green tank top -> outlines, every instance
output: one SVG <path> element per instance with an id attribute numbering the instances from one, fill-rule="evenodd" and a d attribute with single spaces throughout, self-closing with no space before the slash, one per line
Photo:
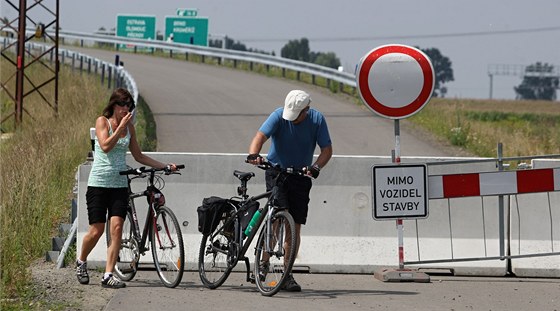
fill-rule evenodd
<path id="1" fill-rule="evenodd" d="M 108 188 L 124 188 L 128 187 L 127 181 L 127 177 L 123 175 L 119 175 L 119 171 L 123 171 L 127 169 L 126 162 L 126 154 L 129 148 L 130 138 L 130 134 L 128 131 L 126 137 L 120 138 L 112 150 L 106 153 L 101 149 L 97 136 L 95 139 L 94 154 L 94 159 L 91 171 L 88 180 L 88 186 Z M 109 135 L 113 134 L 112 127 L 108 119 L 107 121 L 109 124 Z"/>

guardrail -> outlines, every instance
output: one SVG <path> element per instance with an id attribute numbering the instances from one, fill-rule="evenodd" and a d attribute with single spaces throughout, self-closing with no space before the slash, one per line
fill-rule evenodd
<path id="1" fill-rule="evenodd" d="M 174 53 L 181 53 L 194 54 L 206 57 L 210 57 L 222 60 L 238 61 L 251 63 L 255 63 L 282 68 L 283 70 L 292 70 L 298 73 L 305 73 L 311 75 L 313 80 L 318 76 L 326 79 L 328 84 L 332 81 L 355 88 L 356 83 L 354 74 L 340 71 L 330 68 L 310 63 L 283 58 L 281 57 L 263 54 L 209 47 L 178 43 L 171 43 L 160 41 L 140 39 L 135 39 L 99 34 L 65 31 L 59 31 L 59 37 L 63 40 L 78 40 L 82 46 L 93 43 L 115 44 L 118 50 L 119 43 L 134 46 L 133 52 L 146 48 L 155 50 L 159 49 L 171 51 Z"/>
<path id="2" fill-rule="evenodd" d="M 97 59 L 88 55 L 67 49 L 59 48 L 58 52 L 60 64 L 70 66 L 72 70 L 77 69 L 86 72 L 100 75 L 102 85 L 106 83 L 108 88 L 114 87 L 123 87 L 129 90 L 135 101 L 138 101 L 139 92 L 135 81 L 128 71 L 122 67 L 102 60 Z M 26 42 L 26 50 L 37 55 L 45 55 L 51 51 L 47 61 L 54 62 L 54 50 L 48 45 L 36 42 Z M 13 52 L 16 53 L 15 38 L 1 37 L 2 43 L 2 50 L 7 49 L 13 49 Z"/>

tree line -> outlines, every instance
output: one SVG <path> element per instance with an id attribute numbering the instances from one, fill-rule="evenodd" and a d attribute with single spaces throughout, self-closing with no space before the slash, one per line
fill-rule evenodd
<path id="1" fill-rule="evenodd" d="M 537 62 L 537 63 L 527 66 L 521 84 L 513 88 L 516 94 L 516 99 L 531 100 L 548 100 L 553 101 L 557 99 L 556 91 L 559 87 L 560 77 L 554 74 L 554 66 L 546 63 Z M 317 64 L 331 68 L 338 69 L 341 64 L 339 59 L 334 52 L 315 52 L 310 49 L 308 38 L 302 38 L 288 41 L 281 49 L 281 56 L 285 58 Z M 434 70 L 435 76 L 434 97 L 444 97 L 447 93 L 446 83 L 454 81 L 453 69 L 451 60 L 446 56 L 441 53 L 439 49 L 434 47 L 428 48 L 423 48 L 415 47 L 427 55 L 431 60 Z M 225 38 L 226 49 L 229 49 L 275 55 L 275 53 L 252 49 L 248 48 L 242 43 L 227 37 Z M 209 46 L 222 48 L 222 40 L 210 40 Z"/>

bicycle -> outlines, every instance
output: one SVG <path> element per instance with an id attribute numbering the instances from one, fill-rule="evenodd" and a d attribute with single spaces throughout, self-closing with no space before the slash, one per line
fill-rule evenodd
<path id="1" fill-rule="evenodd" d="M 240 185 L 237 189 L 237 196 L 225 200 L 222 210 L 218 212 L 219 221 L 216 227 L 208 234 L 203 234 L 199 255 L 198 270 L 202 282 L 207 288 L 215 289 L 222 285 L 240 260 L 245 262 L 247 274 L 247 282 L 255 283 L 263 296 L 273 296 L 281 289 L 291 272 L 294 263 L 297 246 L 295 223 L 290 213 L 285 208 L 278 206 L 277 196 L 279 182 L 283 182 L 289 174 L 306 176 L 303 170 L 291 168 L 285 169 L 271 165 L 268 161 L 259 166 L 262 170 L 273 169 L 278 172 L 272 190 L 250 197 L 247 193 L 247 182 L 256 175 L 252 172 L 233 171 L 233 175 L 240 180 Z M 246 237 L 244 232 L 243 223 L 244 215 L 253 203 L 267 197 L 267 203 L 260 209 L 254 226 Z M 263 222 L 255 248 L 255 257 L 253 273 L 251 275 L 249 259 L 245 255 Z"/>
<path id="2" fill-rule="evenodd" d="M 165 198 L 161 190 L 165 185 L 163 178 L 156 174 L 181 174 L 173 171 L 168 168 L 161 169 L 140 167 L 136 169 L 131 168 L 125 171 L 118 172 L 122 175 L 127 175 L 128 182 L 129 200 L 127 215 L 123 224 L 121 245 L 114 271 L 117 276 L 124 281 L 131 281 L 137 273 L 140 256 L 150 249 L 147 243 L 149 239 L 151 243 L 151 248 L 154 264 L 160 279 L 166 287 L 173 288 L 179 284 L 182 278 L 185 263 L 183 238 L 178 220 L 172 210 L 165 205 Z M 137 212 L 134 203 L 134 199 L 144 196 L 148 198 L 147 217 L 141 234 L 139 226 Z M 135 179 L 148 177 L 146 190 L 134 193 L 131 188 L 131 181 Z M 111 237 L 109 233 L 110 221 L 108 221 L 106 228 L 107 245 L 111 244 Z M 184 168 L 184 165 L 176 165 L 178 170 Z"/>

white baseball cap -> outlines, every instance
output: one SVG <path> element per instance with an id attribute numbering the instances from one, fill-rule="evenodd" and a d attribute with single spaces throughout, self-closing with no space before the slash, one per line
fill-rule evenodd
<path id="1" fill-rule="evenodd" d="M 293 90 L 288 93 L 286 98 L 282 118 L 289 121 L 294 121 L 299 115 L 302 110 L 309 106 L 311 99 L 309 94 L 303 91 L 299 90 Z"/>

